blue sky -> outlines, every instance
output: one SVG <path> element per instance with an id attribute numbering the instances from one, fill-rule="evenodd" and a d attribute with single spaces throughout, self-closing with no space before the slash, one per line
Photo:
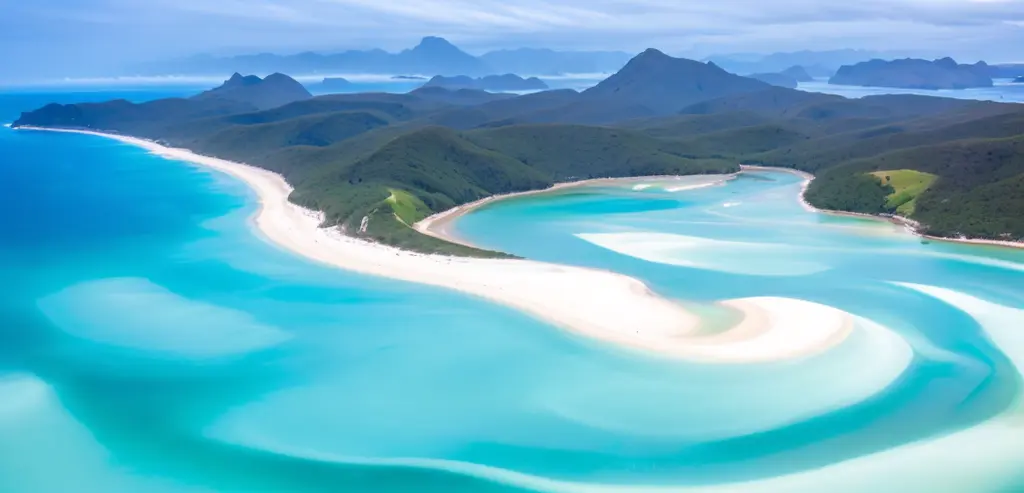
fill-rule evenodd
<path id="1" fill-rule="evenodd" d="M 393 51 L 413 44 L 424 35 L 441 35 L 473 53 L 500 47 L 537 46 L 570 49 L 615 49 L 633 52 L 652 46 L 674 54 L 696 56 L 733 52 L 759 52 L 843 48 L 919 50 L 956 56 L 968 62 L 981 58 L 1004 62 L 1024 58 L 1024 0 L 861 0 L 844 2 L 813 0 L 718 0 L 697 2 L 684 0 L 0 0 L 0 76 L 96 71 L 130 62 L 204 53 L 223 54 L 265 51 L 286 53 L 306 50 L 333 51 L 351 48 L 381 47 Z"/>

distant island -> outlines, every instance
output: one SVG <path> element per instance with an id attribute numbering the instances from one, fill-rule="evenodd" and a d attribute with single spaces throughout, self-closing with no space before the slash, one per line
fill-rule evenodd
<path id="1" fill-rule="evenodd" d="M 992 86 L 991 69 L 985 62 L 979 62 L 973 65 L 959 64 L 949 57 L 932 61 L 917 59 L 905 59 L 889 61 L 875 60 L 841 67 L 836 74 L 829 80 L 829 84 L 935 90 L 944 89 L 961 89 Z"/>
<path id="2" fill-rule="evenodd" d="M 353 87 L 353 84 L 345 78 L 337 77 L 333 77 L 329 78 L 324 78 L 319 87 L 320 90 L 335 92 L 348 91 Z"/>
<path id="3" fill-rule="evenodd" d="M 398 75 L 396 75 L 391 77 L 392 80 L 426 80 L 426 78 L 421 76 Z"/>
<path id="4" fill-rule="evenodd" d="M 549 89 L 547 84 L 535 77 L 525 79 L 513 74 L 506 74 L 502 75 L 491 75 L 479 78 L 464 76 L 447 77 L 443 76 L 434 76 L 423 87 L 441 87 L 449 89 L 474 89 L 488 91 L 532 91 Z"/>
<path id="5" fill-rule="evenodd" d="M 1024 169 L 1019 158 L 1024 155 L 1024 105 L 907 95 L 871 96 L 857 99 L 793 90 L 727 72 L 715 64 L 671 57 L 651 48 L 631 59 L 621 70 L 586 91 L 554 90 L 521 95 L 427 86 L 405 94 L 365 93 L 312 96 L 294 80 L 279 73 L 265 78 L 236 75 L 217 88 L 191 98 L 175 98 L 139 103 L 117 100 L 103 103 L 53 104 L 24 114 L 12 125 L 86 129 L 150 139 L 206 155 L 254 165 L 279 173 L 295 188 L 289 200 L 322 213 L 324 226 L 340 226 L 346 234 L 415 251 L 478 256 L 501 256 L 421 234 L 411 226 L 427 216 L 495 194 L 544 189 L 556 183 L 590 178 L 737 172 L 739 163 L 791 168 L 817 175 L 804 195 L 810 204 L 824 209 L 908 217 L 923 235 L 1024 241 Z"/>
<path id="6" fill-rule="evenodd" d="M 814 80 L 814 79 L 805 68 L 799 65 L 794 65 L 779 73 L 794 78 L 797 82 L 810 82 Z"/>
<path id="7" fill-rule="evenodd" d="M 1015 83 L 1024 83 L 1024 76 L 1018 76 L 1020 77 L 1016 77 L 1013 81 Z"/>

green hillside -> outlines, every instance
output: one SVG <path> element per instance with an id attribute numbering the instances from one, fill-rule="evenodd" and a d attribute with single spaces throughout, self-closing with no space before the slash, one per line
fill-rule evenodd
<path id="1" fill-rule="evenodd" d="M 1024 239 L 1024 135 L 1015 137 L 996 139 L 967 139 L 888 152 L 875 156 L 851 161 L 821 173 L 808 190 L 807 199 L 814 205 L 848 211 L 871 213 L 904 213 L 923 224 L 927 233 L 940 236 L 962 236 L 1001 239 Z M 912 198 L 912 210 L 908 210 L 896 186 L 885 183 L 873 173 L 895 168 L 906 172 L 913 170 L 915 178 L 906 181 L 922 185 L 922 176 L 935 178 Z"/>
<path id="2" fill-rule="evenodd" d="M 934 174 L 905 169 L 899 170 L 887 170 L 872 172 L 871 174 L 880 180 L 883 185 L 887 185 L 894 190 L 886 198 L 886 208 L 902 216 L 910 216 L 914 213 L 917 197 L 927 190 L 935 181 L 938 177 Z"/>
<path id="3" fill-rule="evenodd" d="M 695 156 L 692 147 L 680 142 L 656 139 L 640 133 L 622 129 L 573 125 L 522 125 L 466 132 L 466 137 L 478 145 L 510 156 L 543 172 L 557 181 L 564 181 L 602 177 L 686 174 L 727 173 L 738 171 L 738 165 L 734 162 Z"/>

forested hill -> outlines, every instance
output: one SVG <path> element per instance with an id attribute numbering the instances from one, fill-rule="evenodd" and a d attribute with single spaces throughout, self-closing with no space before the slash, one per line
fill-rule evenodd
<path id="1" fill-rule="evenodd" d="M 327 224 L 340 224 L 351 234 L 420 251 L 486 255 L 419 234 L 408 226 L 427 215 L 492 194 L 544 188 L 558 181 L 598 177 L 733 172 L 741 162 L 791 167 L 818 174 L 807 196 L 817 206 L 862 212 L 903 214 L 924 222 L 929 233 L 1005 239 L 1024 239 L 1024 169 L 1020 147 L 1024 132 L 1024 108 L 1016 105 L 913 96 L 881 96 L 853 99 L 793 90 L 730 74 L 713 65 L 673 58 L 650 49 L 599 86 L 581 94 L 563 89 L 519 96 L 464 89 L 425 88 L 408 94 L 366 93 L 308 98 L 293 92 L 294 101 L 267 109 L 247 99 L 208 96 L 133 104 L 122 100 L 99 104 L 51 105 L 23 115 L 14 125 L 90 128 L 140 136 L 281 172 L 295 188 L 292 201 L 326 212 Z M 358 227 L 365 216 L 370 226 L 361 234 Z M 906 169 L 924 174 L 894 173 Z"/>

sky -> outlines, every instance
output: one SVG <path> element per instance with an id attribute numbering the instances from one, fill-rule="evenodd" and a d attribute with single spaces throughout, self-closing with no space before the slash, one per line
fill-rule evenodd
<path id="1" fill-rule="evenodd" d="M 414 45 L 424 35 L 442 36 L 473 54 L 497 48 L 544 47 L 559 49 L 640 51 L 650 46 L 680 56 L 702 57 L 714 54 L 853 48 L 953 56 L 966 63 L 982 59 L 992 62 L 1024 61 L 1024 0 L 596 0 L 0 0 L 0 82 L 5 78 L 60 74 L 103 75 L 129 64 L 204 53 L 219 55 L 262 52 L 291 53 L 310 50 L 326 52 L 377 47 L 395 51 Z"/>

